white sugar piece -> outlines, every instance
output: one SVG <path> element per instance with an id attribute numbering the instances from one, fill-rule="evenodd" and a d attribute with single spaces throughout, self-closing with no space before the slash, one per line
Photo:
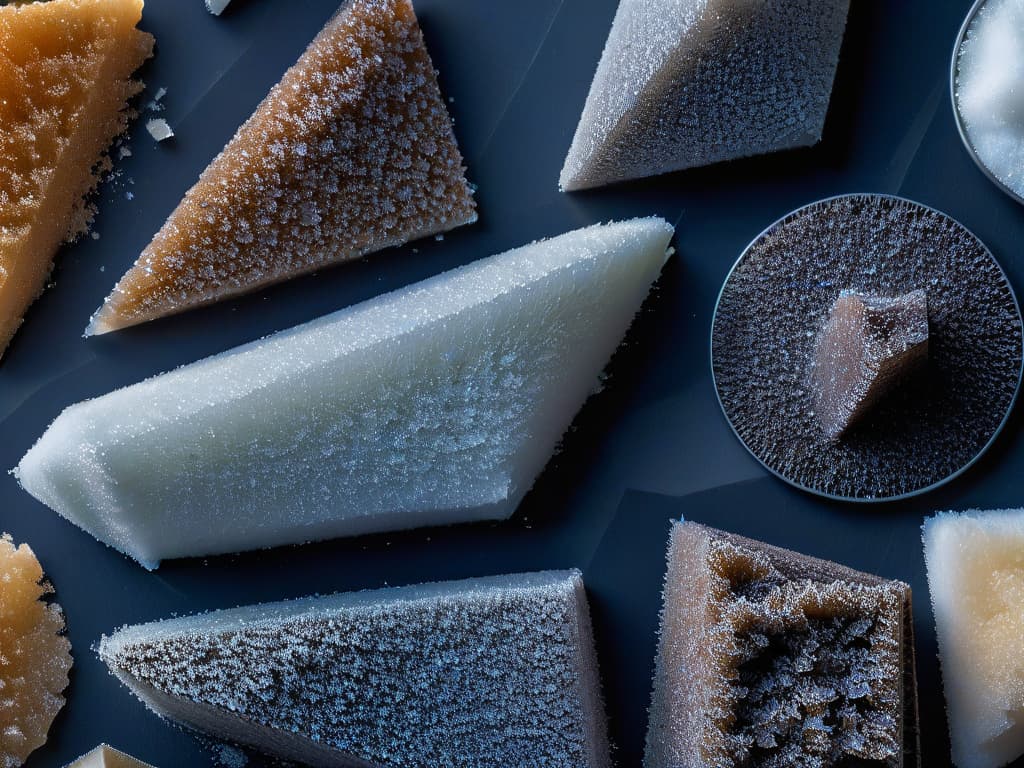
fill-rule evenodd
<path id="1" fill-rule="evenodd" d="M 207 555 L 420 526 L 509 517 L 540 473 L 618 345 L 664 264 L 672 227 L 659 218 L 651 218 L 591 227 L 479 261 L 412 286 L 66 410 L 22 460 L 15 474 L 28 492 L 99 539 L 152 568 L 165 558 Z"/>
<path id="2" fill-rule="evenodd" d="M 1024 0 L 988 0 L 975 16 L 959 53 L 957 68 L 956 95 L 957 106 L 970 142 L 983 164 L 1001 181 L 1018 195 L 1024 196 L 1024 86 Z"/>
<path id="3" fill-rule="evenodd" d="M 95 749 L 67 766 L 67 768 L 153 768 L 153 767 L 104 744 Z"/>
<path id="4" fill-rule="evenodd" d="M 998 768 L 1024 754 L 1024 509 L 987 512 L 971 511 L 962 514 L 942 513 L 925 521 L 923 537 L 929 587 L 935 619 L 950 729 L 953 761 L 960 768 Z"/>
<path id="5" fill-rule="evenodd" d="M 551 768 L 603 768 L 611 763 L 588 605 L 579 571 L 526 574 L 395 588 L 247 607 L 126 628 L 100 640 L 98 652 L 111 671 L 156 713 L 190 728 L 312 766 L 380 766 L 473 768 L 536 765 Z"/>
<path id="6" fill-rule="evenodd" d="M 850 0 L 622 0 L 559 181 L 563 190 L 572 191 L 779 150 L 815 144 L 821 139 Z"/>
<path id="7" fill-rule="evenodd" d="M 208 11 L 212 14 L 218 16 L 227 8 L 231 1 L 232 0 L 205 0 L 205 4 Z"/>
<path id="8" fill-rule="evenodd" d="M 162 118 L 154 118 L 147 121 L 145 125 L 146 129 L 155 141 L 160 142 L 172 138 L 175 134 L 166 120 Z"/>

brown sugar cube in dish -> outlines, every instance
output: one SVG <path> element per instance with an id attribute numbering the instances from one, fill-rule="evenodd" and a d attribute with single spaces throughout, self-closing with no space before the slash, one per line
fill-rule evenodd
<path id="1" fill-rule="evenodd" d="M 4 535 L 0 540 L 0 766 L 11 768 L 22 765 L 30 753 L 45 743 L 50 726 L 65 702 L 62 694 L 68 684 L 68 673 L 72 665 L 69 642 L 63 633 L 65 626 L 60 606 L 42 599 L 53 590 L 44 580 L 42 568 L 28 545 L 15 546 L 10 536 Z"/>
<path id="2" fill-rule="evenodd" d="M 86 335 L 104 333 L 204 305 L 477 220 L 475 206 L 454 131 L 410 0 L 348 0 L 200 178 L 91 321 Z"/>
<path id="3" fill-rule="evenodd" d="M 891 298 L 845 293 L 836 300 L 829 317 L 817 340 L 811 371 L 811 385 L 816 418 L 828 436 L 834 439 L 841 437 L 902 381 L 924 365 L 928 357 L 929 336 L 927 295 L 922 289 L 900 297 Z"/>
<path id="4" fill-rule="evenodd" d="M 59 245 L 83 233 L 92 214 L 85 199 L 97 184 L 106 149 L 126 129 L 129 116 L 127 101 L 143 87 L 130 76 L 152 53 L 154 38 L 136 29 L 142 14 L 143 0 L 52 0 L 48 2 L 0 7 L 0 355 L 20 325 L 27 308 L 43 290 Z"/>
<path id="5" fill-rule="evenodd" d="M 918 765 L 917 711 L 910 587 L 689 522 L 673 525 L 645 760 L 645 768 L 790 768 L 827 768 L 858 765 L 898 768 Z"/>
<path id="6" fill-rule="evenodd" d="M 153 767 L 104 744 L 98 747 L 69 765 L 65 768 L 153 768 Z"/>

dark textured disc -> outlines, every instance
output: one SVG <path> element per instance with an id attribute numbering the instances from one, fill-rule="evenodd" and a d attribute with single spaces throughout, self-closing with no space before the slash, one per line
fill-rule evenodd
<path id="1" fill-rule="evenodd" d="M 767 229 L 741 256 L 724 285 L 715 314 L 712 335 L 712 365 L 718 397 L 728 421 L 744 445 L 773 473 L 800 488 L 831 497 L 860 501 L 888 500 L 929 490 L 961 473 L 987 449 L 1005 422 L 1016 397 L 1022 374 L 1022 324 L 1018 303 L 1004 273 L 984 244 L 961 224 L 939 212 L 904 199 L 877 195 L 850 195 L 817 202 L 793 212 Z M 839 441 L 829 442 L 813 415 L 807 374 L 817 335 L 841 290 L 896 297 L 920 288 L 928 291 L 930 354 L 927 371 L 904 384 Z"/>

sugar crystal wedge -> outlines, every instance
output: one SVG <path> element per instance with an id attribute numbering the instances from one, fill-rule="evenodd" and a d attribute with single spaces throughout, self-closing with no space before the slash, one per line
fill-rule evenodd
<path id="1" fill-rule="evenodd" d="M 66 410 L 22 460 L 16 473 L 25 490 L 99 539 L 153 568 L 164 558 L 207 555 L 381 531 L 510 516 L 541 471 L 581 405 L 598 386 L 600 372 L 618 346 L 666 260 L 672 227 L 658 218 L 594 226 L 479 261 L 412 286 Z"/>
<path id="2" fill-rule="evenodd" d="M 65 768 L 153 768 L 153 766 L 142 762 L 105 744 L 98 747 L 69 765 Z"/>
<path id="3" fill-rule="evenodd" d="M 560 178 L 560 187 L 569 192 L 779 150 L 815 144 L 821 139 L 850 0 L 622 0 Z"/>
<path id="4" fill-rule="evenodd" d="M 207 304 L 477 220 L 475 205 L 451 122 L 410 0 L 348 0 L 207 169 L 94 316 L 86 334 L 107 332 Z"/>
<path id="5" fill-rule="evenodd" d="M 927 574 L 936 627 L 950 730 L 953 762 L 960 768 L 998 768 L 1024 755 L 1024 509 L 986 512 L 972 511 L 961 514 L 940 514 L 925 521 L 923 535 Z"/>
<path id="6" fill-rule="evenodd" d="M 688 522 L 673 525 L 645 761 L 646 768 L 717 768 L 724 766 L 827 768 L 850 765 L 918 766 L 917 709 L 910 590 L 908 586 Z"/>
<path id="7" fill-rule="evenodd" d="M 10 536 L 5 534 L 0 540 L 0 765 L 11 768 L 22 765 L 31 753 L 46 742 L 49 729 L 64 703 L 63 692 L 68 684 L 68 673 L 72 665 L 69 642 L 64 634 L 65 625 L 62 611 L 58 604 L 44 600 L 53 590 L 44 580 L 42 568 L 28 545 L 15 546 Z"/>
<path id="8" fill-rule="evenodd" d="M 102 639 L 98 652 L 113 673 L 156 713 L 190 728 L 312 766 L 500 768 L 530 764 L 561 768 L 603 768 L 610 765 L 604 713 L 586 595 L 579 571 L 538 573 L 387 589 L 240 608 L 126 628 Z"/>
<path id="9" fill-rule="evenodd" d="M 7 348 L 29 306 L 43 290 L 60 244 L 83 233 L 92 214 L 86 199 L 98 182 L 97 171 L 111 142 L 126 129 L 129 116 L 127 101 L 143 87 L 130 76 L 152 53 L 154 38 L 136 29 L 142 14 L 143 0 L 52 0 L 48 2 L 0 7 L 0 355 Z"/>

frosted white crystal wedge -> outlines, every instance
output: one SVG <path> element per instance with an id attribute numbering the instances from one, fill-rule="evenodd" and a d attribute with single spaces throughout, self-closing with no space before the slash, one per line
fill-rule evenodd
<path id="1" fill-rule="evenodd" d="M 254 606 L 127 628 L 101 640 L 98 653 L 115 675 L 158 714 L 192 728 L 312 766 L 348 767 L 499 768 L 533 765 L 555 768 L 603 768 L 611 764 L 588 608 L 581 575 L 574 571 L 527 574 L 380 590 Z"/>
<path id="2" fill-rule="evenodd" d="M 489 258 L 114 393 L 67 408 L 14 470 L 26 491 L 101 540 L 153 568 L 163 559 L 231 552 L 364 533 L 510 516 L 543 468 L 578 409 L 598 385 L 600 373 L 621 340 L 665 262 L 673 228 L 658 218 L 590 227 Z"/>
<path id="3" fill-rule="evenodd" d="M 559 183 L 565 191 L 589 188 L 742 157 L 817 143 L 821 139 L 850 0 L 621 0 Z"/>
<path id="4" fill-rule="evenodd" d="M 925 521 L 923 536 L 929 586 L 935 619 L 950 730 L 953 762 L 960 768 L 994 768 L 1008 764 L 1024 753 L 1024 600 L 1024 509 L 993 512 L 972 511 L 962 514 L 941 514 Z"/>
<path id="5" fill-rule="evenodd" d="M 153 767 L 106 745 L 101 745 L 69 765 L 65 768 L 153 768 Z"/>

